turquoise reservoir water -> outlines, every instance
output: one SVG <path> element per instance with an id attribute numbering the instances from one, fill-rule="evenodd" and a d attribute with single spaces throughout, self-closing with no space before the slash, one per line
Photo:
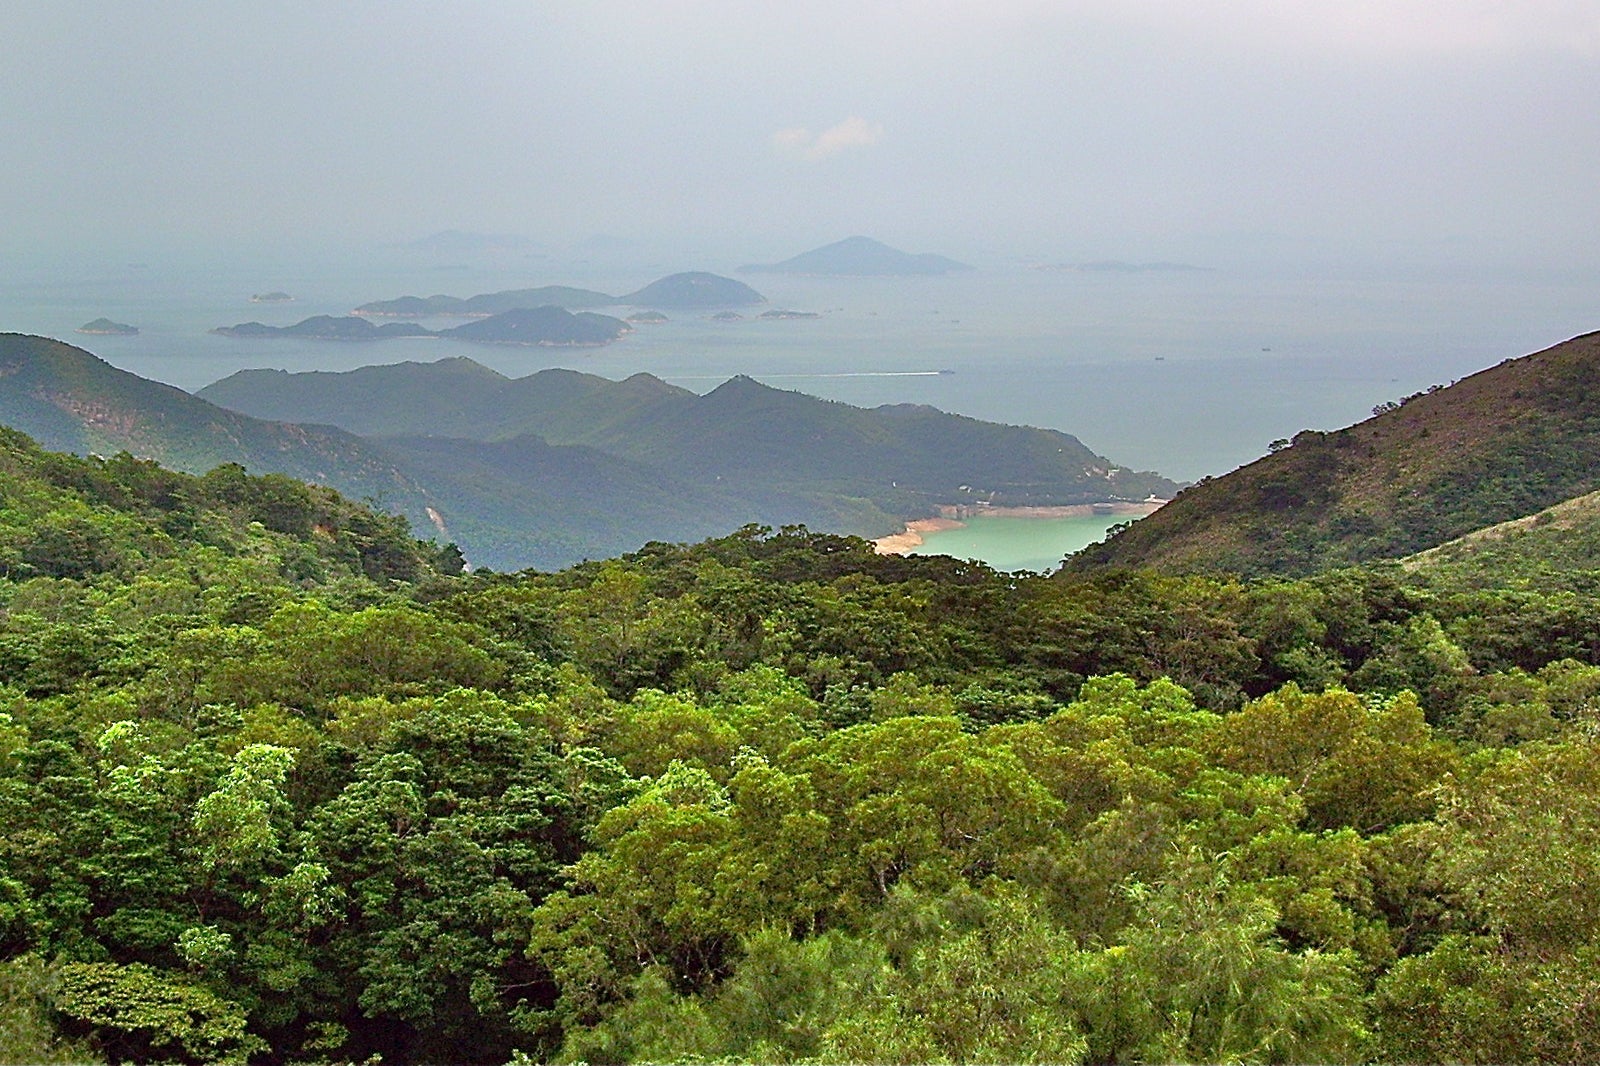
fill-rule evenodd
<path id="1" fill-rule="evenodd" d="M 912 550 L 912 554 L 944 554 L 964 559 L 978 559 L 999 570 L 1051 571 L 1058 568 L 1064 556 L 1102 539 L 1111 525 L 1129 520 L 1129 516 L 1078 516 L 1055 518 L 1041 518 L 1002 516 L 980 516 L 968 519 L 963 527 L 923 534 L 923 543 Z"/>

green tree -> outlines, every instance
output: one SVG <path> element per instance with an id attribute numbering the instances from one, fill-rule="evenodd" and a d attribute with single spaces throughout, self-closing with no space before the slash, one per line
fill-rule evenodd
<path id="1" fill-rule="evenodd" d="M 1139 914 L 1115 945 L 1088 959 L 1076 976 L 1073 994 L 1081 1006 L 1092 1061 L 1241 1062 L 1358 1062 L 1366 1059 L 1368 1035 L 1353 958 L 1346 953 L 1292 952 L 1273 933 L 1279 917 L 1269 901 L 1230 878 L 1225 864 L 1190 854 L 1177 857 L 1164 885 L 1131 887 Z"/>
<path id="2" fill-rule="evenodd" d="M 1312 696 L 1290 685 L 1223 719 L 1210 746 L 1220 764 L 1247 773 L 1265 773 L 1285 778 L 1306 803 L 1307 814 L 1315 825 L 1328 829 L 1350 826 L 1367 833 L 1428 816 L 1432 811 L 1431 786 L 1454 764 L 1448 747 L 1433 738 L 1415 699 L 1407 692 L 1386 700 L 1369 700 L 1339 689 Z"/>
<path id="3" fill-rule="evenodd" d="M 57 1012 L 94 1036 L 94 1041 L 112 1061 L 141 1060 L 172 1056 L 183 1062 L 246 1062 L 251 1055 L 265 1049 L 262 1041 L 248 1032 L 243 1009 L 199 984 L 138 964 L 123 966 L 107 963 L 69 963 L 60 968 L 52 1003 Z"/>

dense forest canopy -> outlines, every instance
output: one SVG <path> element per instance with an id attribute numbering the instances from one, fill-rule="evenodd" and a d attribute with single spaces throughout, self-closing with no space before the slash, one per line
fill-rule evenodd
<path id="1" fill-rule="evenodd" d="M 695 546 L 665 545 L 552 573 L 463 573 L 458 552 L 409 539 L 404 524 L 307 484 L 227 466 L 193 477 L 128 457 L 65 457 L 0 431 L 0 1060 L 185 1062 L 834 1061 L 1577 1061 L 1600 1045 L 1600 583 L 1569 556 L 1552 569 L 1502 549 L 1433 566 L 1372 565 L 1288 581 L 1110 571 L 1019 576 L 941 557 L 878 557 L 859 539 L 755 526 Z"/>

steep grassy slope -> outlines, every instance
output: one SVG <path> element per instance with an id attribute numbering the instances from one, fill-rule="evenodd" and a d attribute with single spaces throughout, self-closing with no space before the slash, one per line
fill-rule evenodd
<path id="1" fill-rule="evenodd" d="M 1402 560 L 1406 570 L 1422 573 L 1437 582 L 1454 587 L 1493 588 L 1532 588 L 1548 593 L 1560 589 L 1600 590 L 1600 492 L 1593 492 L 1563 502 L 1535 514 L 1489 526 Z"/>
<path id="2" fill-rule="evenodd" d="M 1591 333 L 1481 372 L 1448 387 L 1411 397 L 1359 424 L 1333 433 L 1303 432 L 1287 447 L 1228 475 L 1190 488 L 1160 512 L 1075 557 L 1070 565 L 1080 569 L 1107 566 L 1152 566 L 1169 570 L 1305 573 L 1333 565 L 1410 555 L 1485 526 L 1524 516 L 1600 487 L 1600 333 Z"/>

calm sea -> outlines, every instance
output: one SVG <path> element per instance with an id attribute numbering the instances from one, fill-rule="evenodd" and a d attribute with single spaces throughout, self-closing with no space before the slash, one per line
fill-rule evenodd
<path id="1" fill-rule="evenodd" d="M 242 368 L 328 369 L 465 355 L 513 376 L 559 365 L 616 378 L 644 371 L 697 391 L 708 391 L 734 374 L 857 405 L 917 402 L 984 419 L 1062 429 L 1116 462 L 1186 480 L 1224 473 L 1265 453 L 1269 442 L 1307 428 L 1332 429 L 1363 419 L 1374 406 L 1600 327 L 1600 288 L 1592 277 L 1541 279 L 1312 277 L 1220 269 L 1169 273 L 1044 272 L 1019 264 L 942 278 L 857 280 L 747 276 L 775 308 L 819 312 L 820 318 L 762 322 L 750 310 L 742 321 L 716 322 L 697 312 L 679 312 L 602 350 L 519 349 L 430 340 L 361 344 L 231 339 L 207 334 L 212 327 L 253 320 L 284 326 L 316 313 L 340 314 L 367 300 L 438 293 L 455 295 L 563 283 L 625 293 L 677 268 L 730 270 L 712 263 L 655 264 L 608 270 L 531 261 L 438 267 L 397 261 L 375 266 L 290 265 L 205 267 L 122 264 L 66 275 L 42 269 L 0 275 L 0 329 L 52 335 L 78 344 L 121 368 L 192 390 Z M 137 337 L 83 337 L 74 328 L 100 315 L 140 327 Z M 293 304 L 252 304 L 250 294 L 274 290 L 292 293 Z M 1027 558 L 1059 556 L 1054 545 Z"/>

